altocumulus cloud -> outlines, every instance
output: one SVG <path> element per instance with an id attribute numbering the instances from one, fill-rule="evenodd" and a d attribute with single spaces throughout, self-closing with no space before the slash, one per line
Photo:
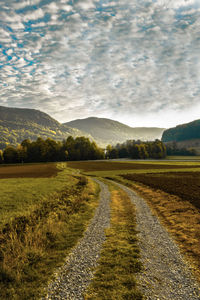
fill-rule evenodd
<path id="1" fill-rule="evenodd" d="M 29 0 L 25 1 L 7 0 L 1 0 L 0 5 L 0 105 L 35 108 L 45 111 L 60 121 L 66 121 L 76 118 L 82 118 L 94 115 L 101 117 L 109 117 L 120 120 L 133 126 L 152 125 L 168 126 L 198 118 L 200 87 L 200 38 L 199 34 L 200 22 L 200 1 L 194 0 L 160 0 L 156 1 L 128 0 L 59 0 L 55 1 L 47 0 Z"/>

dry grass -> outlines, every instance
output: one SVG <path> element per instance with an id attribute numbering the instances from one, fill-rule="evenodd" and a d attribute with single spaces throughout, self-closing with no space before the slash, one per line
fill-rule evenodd
<path id="1" fill-rule="evenodd" d="M 200 172 L 182 172 L 172 172 L 166 173 L 132 174 L 122 175 L 123 178 L 141 183 L 151 187 L 155 189 L 159 189 L 163 191 L 172 195 L 175 195 L 179 197 L 183 200 L 189 201 L 193 205 L 200 210 L 200 200 L 199 196 L 200 192 Z"/>
<path id="2" fill-rule="evenodd" d="M 200 283 L 200 249 L 199 245 L 200 239 L 200 217 L 199 210 L 187 201 L 185 201 L 179 197 L 174 195 L 171 195 L 163 191 L 157 189 L 153 189 L 140 183 L 132 182 L 134 181 L 123 180 L 123 183 L 129 186 L 146 200 L 153 211 L 159 218 L 163 224 L 168 230 L 178 244 L 181 251 L 185 256 L 186 258 L 191 264 L 193 268 L 194 274 Z"/>
<path id="3" fill-rule="evenodd" d="M 56 268 L 62 264 L 70 250 L 77 242 L 84 232 L 97 206 L 97 186 L 90 179 L 89 181 L 77 176 L 76 180 L 77 184 L 73 185 L 42 200 L 29 215 L 25 211 L 25 215 L 14 218 L 0 229 L 0 299 L 5 300 L 16 300 L 39 299 L 44 287 Z"/>
<path id="4" fill-rule="evenodd" d="M 106 238 L 97 269 L 93 280 L 84 299 L 99 300 L 112 300 L 116 299 L 120 300 L 124 299 L 139 300 L 143 298 L 137 289 L 135 278 L 135 274 L 140 271 L 141 266 L 139 260 L 139 251 L 137 245 L 137 241 L 135 227 L 135 210 L 131 202 L 126 193 L 114 186 L 112 186 L 111 219 L 111 227 L 106 232 Z"/>

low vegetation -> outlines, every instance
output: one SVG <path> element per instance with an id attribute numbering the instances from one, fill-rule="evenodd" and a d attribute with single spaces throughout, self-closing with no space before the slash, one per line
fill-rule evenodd
<path id="1" fill-rule="evenodd" d="M 182 199 L 188 201 L 193 204 L 196 208 L 200 209 L 200 200 L 199 196 L 200 192 L 200 172 L 172 172 L 171 173 L 167 173 L 145 174 L 132 174 L 122 175 L 123 178 L 133 181 L 139 182 L 149 186 L 155 189 L 159 189 L 163 191 L 172 195 L 176 195 Z"/>
<path id="2" fill-rule="evenodd" d="M 35 178 L 30 180 L 34 183 L 30 188 L 32 192 L 30 197 L 27 181 L 30 178 L 18 178 L 6 180 L 1 178 L 1 182 L 8 183 L 14 179 L 18 189 L 24 180 L 23 198 L 19 198 L 20 191 L 16 192 L 15 196 L 13 189 L 7 196 L 9 207 L 6 206 L 6 200 L 1 206 L 1 213 L 4 217 L 0 225 L 0 299 L 18 299 L 16 300 L 38 299 L 45 292 L 43 288 L 47 285 L 47 282 L 52 275 L 56 267 L 60 266 L 71 249 L 82 235 L 87 226 L 89 221 L 93 214 L 97 205 L 97 198 L 98 190 L 96 185 L 90 180 L 77 174 L 73 174 L 65 170 L 63 172 L 59 172 L 57 177 L 53 178 Z M 43 181 L 43 190 L 41 194 L 36 195 L 40 188 L 40 181 Z M 54 180 L 54 192 L 51 186 L 51 180 Z M 33 190 L 33 185 L 38 188 L 33 195 Z M 11 202 L 14 207 L 13 212 Z M 15 197 L 15 201 L 11 197 Z"/>
<path id="3" fill-rule="evenodd" d="M 126 193 L 121 190 L 116 188 L 116 186 L 111 187 L 112 194 L 111 201 L 111 224 L 110 228 L 106 230 L 106 241 L 104 244 L 98 266 L 94 277 L 85 297 L 85 299 L 89 299 L 93 300 L 96 299 L 101 300 L 120 299 L 133 299 L 138 300 L 142 299 L 142 295 L 137 291 L 136 285 L 135 274 L 140 271 L 141 267 L 139 260 L 139 250 L 137 244 L 137 240 L 135 226 L 136 226 L 135 211 L 133 206 Z"/>
<path id="4" fill-rule="evenodd" d="M 192 173 L 188 172 L 188 173 L 158 174 L 139 174 L 139 180 L 136 181 L 138 174 L 133 174 L 129 177 L 130 175 L 118 177 L 117 180 L 130 187 L 145 199 L 164 225 L 168 230 L 178 244 L 181 251 L 188 261 L 191 263 L 194 274 L 200 283 L 200 250 L 199 246 L 200 236 L 200 215 L 198 207 L 199 207 L 199 199 L 197 194 L 199 194 L 199 173 L 196 172 Z M 170 184 L 171 180 L 175 182 L 174 187 Z M 146 185 L 148 181 L 150 185 Z"/>

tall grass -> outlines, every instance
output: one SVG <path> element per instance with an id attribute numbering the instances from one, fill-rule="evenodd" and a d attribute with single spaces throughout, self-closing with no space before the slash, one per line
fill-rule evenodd
<path id="1" fill-rule="evenodd" d="M 98 189 L 95 183 L 80 176 L 70 177 L 72 182 L 67 178 L 65 173 L 65 181 L 68 180 L 68 184 L 59 192 L 54 192 L 51 196 L 49 193 L 31 206 L 31 210 L 26 211 L 26 205 L 24 208 L 24 215 L 22 209 L 17 217 L 15 210 L 15 215 L 8 223 L 1 226 L 0 233 L 0 299 L 16 299 L 18 300 L 37 299 L 46 292 L 44 288 L 51 277 L 56 267 L 60 266 L 71 249 L 82 235 L 89 221 L 92 216 L 97 205 L 97 199 Z"/>

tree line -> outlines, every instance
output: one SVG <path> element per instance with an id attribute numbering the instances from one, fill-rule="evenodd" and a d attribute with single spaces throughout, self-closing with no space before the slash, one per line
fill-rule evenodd
<path id="1" fill-rule="evenodd" d="M 197 155 L 197 151 L 196 150 L 191 148 L 192 149 L 190 149 L 183 147 L 178 146 L 178 145 L 175 141 L 170 143 L 168 141 L 167 145 L 166 143 L 167 155 L 186 156 L 195 156 Z"/>
<path id="2" fill-rule="evenodd" d="M 82 137 L 72 138 L 74 137 L 70 136 L 65 140 L 61 141 L 56 141 L 50 138 L 45 139 L 39 138 L 35 141 L 30 141 L 29 139 L 25 139 L 21 144 L 16 147 L 11 146 L 7 146 L 2 152 L 0 149 L 0 163 L 19 163 L 42 162 L 51 162 L 73 160 L 91 160 L 100 159 L 104 158 L 104 151 L 97 146 L 95 142 L 91 142 L 88 138 Z"/>
<path id="3" fill-rule="evenodd" d="M 129 140 L 124 143 L 120 144 L 118 144 L 115 146 L 108 145 L 106 149 L 106 153 L 107 157 L 111 159 L 116 158 L 122 158 L 143 159 L 149 159 L 147 158 L 158 159 L 165 158 L 166 156 L 166 148 L 164 144 L 164 143 L 159 140 L 157 140 L 150 142 L 146 142 L 131 140 Z"/>
<path id="4" fill-rule="evenodd" d="M 60 141 L 56 141 L 50 138 L 45 140 L 39 137 L 36 141 L 30 141 L 29 139 L 25 139 L 22 143 L 15 147 L 13 146 L 7 146 L 4 150 L 0 150 L 0 163 L 21 163 L 44 162 L 69 161 L 78 160 L 89 160 L 121 158 L 143 159 L 152 158 L 157 159 L 166 157 L 166 147 L 162 142 L 158 140 L 151 142 L 146 142 L 130 140 L 122 144 L 118 144 L 115 146 L 108 145 L 105 150 L 97 146 L 97 144 L 85 137 L 80 137 L 74 138 L 70 135 L 66 140 Z"/>

